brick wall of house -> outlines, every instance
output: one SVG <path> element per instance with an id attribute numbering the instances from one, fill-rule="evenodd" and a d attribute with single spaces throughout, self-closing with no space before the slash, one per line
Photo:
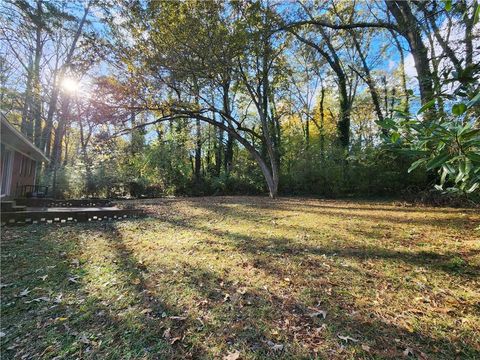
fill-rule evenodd
<path id="1" fill-rule="evenodd" d="M 14 152 L 14 158 L 12 172 L 11 189 L 10 194 L 16 194 L 18 188 L 20 191 L 20 187 L 24 185 L 34 185 L 35 178 L 36 164 L 35 160 L 29 158 L 18 152 Z"/>

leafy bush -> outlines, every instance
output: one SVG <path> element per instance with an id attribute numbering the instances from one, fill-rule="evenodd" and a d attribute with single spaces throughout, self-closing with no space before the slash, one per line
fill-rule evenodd
<path id="1" fill-rule="evenodd" d="M 480 190 L 480 137 L 478 104 L 480 104 L 480 92 L 473 90 L 468 81 L 464 81 L 449 98 L 454 101 L 450 114 L 435 110 L 438 97 L 432 100 L 421 107 L 418 112 L 414 115 L 397 110 L 394 119 L 387 119 L 380 124 L 390 131 L 390 141 L 397 150 L 406 151 L 419 158 L 410 165 L 409 172 L 421 166 L 428 171 L 433 170 L 438 171 L 439 177 L 435 188 L 443 191 L 469 194 Z"/>

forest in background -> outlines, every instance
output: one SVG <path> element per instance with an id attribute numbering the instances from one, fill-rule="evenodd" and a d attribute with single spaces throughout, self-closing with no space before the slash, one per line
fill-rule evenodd
<path id="1" fill-rule="evenodd" d="M 478 197 L 480 180 L 479 6 L 477 1 L 311 1 L 307 2 L 263 1 L 82 1 L 6 0 L 0 6 L 0 108 L 3 114 L 50 157 L 37 180 L 59 197 L 150 197 L 172 195 L 271 194 L 338 196 L 389 196 L 414 195 L 425 191 Z"/>

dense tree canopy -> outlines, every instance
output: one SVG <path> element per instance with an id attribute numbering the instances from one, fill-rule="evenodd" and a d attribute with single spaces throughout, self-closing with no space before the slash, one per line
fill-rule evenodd
<path id="1" fill-rule="evenodd" d="M 0 45 L 0 105 L 2 113 L 52 159 L 38 180 L 53 187 L 58 196 L 149 196 L 184 194 L 262 193 L 268 190 L 269 195 L 306 193 L 331 196 L 398 194 L 437 187 L 441 191 L 478 194 L 480 179 L 480 140 L 479 119 L 480 33 L 478 1 L 389 1 L 381 2 L 329 1 L 290 2 L 280 1 L 78 1 L 8 0 L 1 5 Z"/>

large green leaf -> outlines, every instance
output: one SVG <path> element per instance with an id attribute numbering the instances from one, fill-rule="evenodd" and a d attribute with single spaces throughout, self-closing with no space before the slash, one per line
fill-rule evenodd
<path id="1" fill-rule="evenodd" d="M 390 138 L 392 143 L 396 143 L 400 138 L 400 134 L 398 132 L 394 132 L 392 133 Z"/>
<path id="2" fill-rule="evenodd" d="M 467 109 L 467 107 L 465 104 L 461 103 L 457 104 L 454 104 L 452 108 L 452 113 L 455 115 L 459 116 L 463 114 Z"/>
<path id="3" fill-rule="evenodd" d="M 412 172 L 414 170 L 421 165 L 425 163 L 428 159 L 426 158 L 423 158 L 419 159 L 413 163 L 411 165 L 408 170 L 408 173 Z"/>
<path id="4" fill-rule="evenodd" d="M 436 168 L 440 166 L 447 160 L 452 156 L 446 151 L 443 151 L 438 155 L 431 159 L 426 163 L 426 167 L 428 171 L 429 170 Z"/>
<path id="5" fill-rule="evenodd" d="M 470 108 L 480 103 L 480 91 L 467 103 L 467 107 Z M 479 7 L 480 9 L 480 6 Z"/>
<path id="6" fill-rule="evenodd" d="M 463 140 L 468 140 L 477 135 L 480 134 L 480 129 L 473 129 L 469 126 L 471 125 L 466 125 L 466 126 L 462 128 L 458 131 L 457 136 L 461 138 Z M 480 142 L 480 137 L 479 140 Z"/>
<path id="7" fill-rule="evenodd" d="M 417 115 L 419 115 L 429 109 L 435 105 L 436 100 L 434 98 L 426 103 L 418 110 Z"/>
<path id="8" fill-rule="evenodd" d="M 475 182 L 470 188 L 466 190 L 467 193 L 471 193 L 480 187 L 480 183 L 479 182 Z"/>
<path id="9" fill-rule="evenodd" d="M 480 154 L 475 152 L 467 152 L 466 155 L 469 159 L 473 161 L 473 162 L 480 163 Z"/>

